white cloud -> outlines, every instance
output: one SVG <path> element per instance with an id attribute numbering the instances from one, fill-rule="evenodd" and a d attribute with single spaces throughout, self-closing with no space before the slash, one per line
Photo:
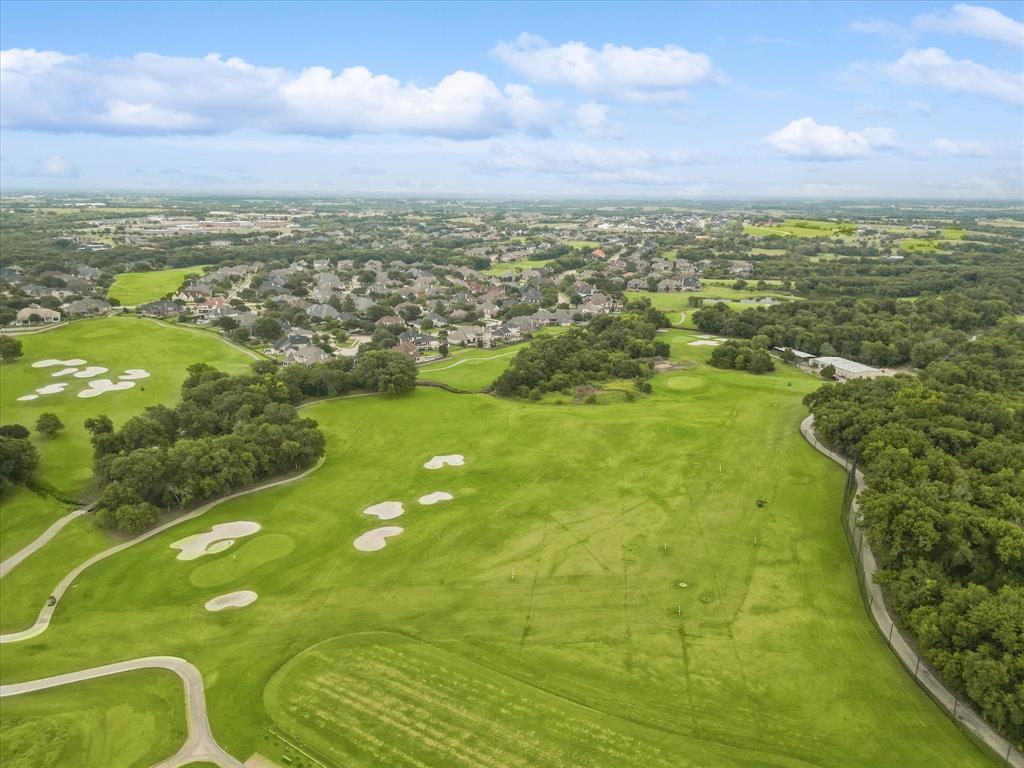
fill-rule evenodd
<path id="1" fill-rule="evenodd" d="M 864 34 L 874 35 L 905 43 L 910 42 L 914 36 L 902 26 L 894 22 L 881 20 L 861 20 L 852 22 L 847 27 L 852 31 Z"/>
<path id="2" fill-rule="evenodd" d="M 951 10 L 934 12 L 921 15 L 914 19 L 913 27 L 920 30 L 951 34 L 959 34 L 992 40 L 1024 48 L 1024 24 L 994 9 L 982 6 L 959 3 L 953 6 Z"/>
<path id="3" fill-rule="evenodd" d="M 936 48 L 910 49 L 899 60 L 881 66 L 882 73 L 901 84 L 915 86 L 926 86 L 993 97 L 1014 104 L 1024 104 L 1024 73 L 1012 73 L 994 69 L 967 59 L 953 59 L 944 50 Z"/>
<path id="4" fill-rule="evenodd" d="M 609 122 L 609 114 L 610 108 L 606 105 L 593 102 L 587 102 L 578 106 L 574 111 L 574 117 L 577 125 L 587 136 L 596 137 L 621 137 L 621 129 Z"/>
<path id="5" fill-rule="evenodd" d="M 524 33 L 512 42 L 498 42 L 491 54 L 531 81 L 552 85 L 566 85 L 588 94 L 604 94 L 628 101 L 648 103 L 671 103 L 689 98 L 688 87 L 720 78 L 713 69 L 711 58 L 704 53 L 694 53 L 678 46 L 668 45 L 661 48 L 637 48 L 607 44 L 598 50 L 580 42 L 569 42 L 556 46 L 537 36 Z"/>
<path id="6" fill-rule="evenodd" d="M 781 153 L 796 159 L 823 160 L 844 160 L 869 156 L 876 150 L 896 147 L 893 129 L 882 127 L 870 127 L 855 131 L 849 131 L 839 127 L 819 124 L 812 117 L 804 117 L 793 121 L 768 136 L 766 142 Z"/>
<path id="7" fill-rule="evenodd" d="M 992 154 L 991 149 L 986 145 L 982 143 L 970 141 L 956 141 L 945 138 L 939 138 L 934 141 L 931 146 L 932 150 L 937 154 L 959 157 L 987 157 Z"/>
<path id="8" fill-rule="evenodd" d="M 118 134 L 215 133 L 246 129 L 328 136 L 368 133 L 389 133 L 466 138 L 521 132 L 544 132 L 553 122 L 558 105 L 537 98 L 528 86 L 511 84 L 501 88 L 483 74 L 459 70 L 426 87 L 402 82 L 357 66 L 336 72 L 315 65 L 295 73 L 282 68 L 258 66 L 237 58 L 224 59 L 215 53 L 199 58 L 140 53 L 128 59 L 108 59 L 26 49 L 0 51 L 0 82 L 4 95 L 0 111 L 0 124 L 7 128 L 53 131 L 81 131 Z"/>

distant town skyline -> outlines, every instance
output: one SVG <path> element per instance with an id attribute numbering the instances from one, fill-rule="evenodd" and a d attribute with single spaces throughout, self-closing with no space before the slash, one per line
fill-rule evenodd
<path id="1" fill-rule="evenodd" d="M 4 2 L 0 27 L 0 185 L 5 189 L 231 193 L 695 199 L 767 197 L 828 198 L 1024 198 L 1024 23 L 1017 3 L 448 3 L 96 3 Z"/>

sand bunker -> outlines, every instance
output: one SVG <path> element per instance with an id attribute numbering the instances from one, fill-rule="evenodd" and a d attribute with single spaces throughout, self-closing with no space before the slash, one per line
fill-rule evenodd
<path id="1" fill-rule="evenodd" d="M 387 543 L 386 539 L 403 533 L 404 529 L 397 526 L 386 526 L 374 529 L 363 534 L 354 540 L 353 545 L 357 550 L 368 552 L 377 551 L 383 549 Z"/>
<path id="2" fill-rule="evenodd" d="M 129 389 L 135 386 L 135 382 L 129 381 L 113 382 L 109 379 L 95 379 L 89 382 L 89 387 L 79 392 L 77 397 L 84 398 L 90 398 L 95 397 L 106 392 L 124 390 Z"/>
<path id="3" fill-rule="evenodd" d="M 262 528 L 259 523 L 248 521 L 237 521 L 228 523 L 217 524 L 212 527 L 211 531 L 190 536 L 172 543 L 169 548 L 181 550 L 177 556 L 177 560 L 192 560 L 202 556 L 223 551 L 231 546 L 236 539 L 257 533 Z"/>
<path id="4" fill-rule="evenodd" d="M 101 366 L 90 366 L 73 374 L 74 377 L 82 379 L 87 378 L 91 378 L 104 373 L 107 373 L 109 369 Z"/>
<path id="5" fill-rule="evenodd" d="M 33 394 L 29 394 L 17 398 L 17 400 L 23 402 L 27 401 L 31 401 L 39 398 L 39 395 Z"/>
<path id="6" fill-rule="evenodd" d="M 242 590 L 217 596 L 206 602 L 204 606 L 207 611 L 215 612 L 223 610 L 227 608 L 238 608 L 247 606 L 255 602 L 258 596 L 256 592 L 249 590 Z"/>
<path id="7" fill-rule="evenodd" d="M 80 370 L 78 367 L 67 367 L 55 372 L 50 375 L 53 377 L 59 377 L 64 376 L 75 373 Z"/>
<path id="8" fill-rule="evenodd" d="M 36 395 L 45 395 L 58 393 L 64 390 L 69 385 L 66 383 L 56 383 L 54 384 L 46 385 L 35 390 Z"/>
<path id="9" fill-rule="evenodd" d="M 697 340 L 689 342 L 689 345 L 694 346 L 719 346 L 720 342 L 712 340 Z"/>
<path id="10" fill-rule="evenodd" d="M 400 516 L 405 512 L 401 502 L 391 501 L 386 501 L 370 506 L 363 510 L 363 514 L 374 516 L 381 520 L 388 520 L 396 518 Z"/>
<path id="11" fill-rule="evenodd" d="M 455 466 L 462 466 L 464 463 L 464 456 L 460 454 L 455 454 L 451 455 L 439 455 L 433 457 L 422 466 L 427 469 L 440 469 L 446 465 Z"/>
<path id="12" fill-rule="evenodd" d="M 423 505 L 433 505 L 439 502 L 452 500 L 454 498 L 452 494 L 442 491 L 437 491 L 423 496 L 418 499 L 418 502 Z"/>
<path id="13" fill-rule="evenodd" d="M 66 360 L 52 359 L 45 359 L 32 363 L 32 368 L 41 368 L 50 367 L 58 365 L 65 366 L 77 366 L 84 365 L 87 361 L 83 359 L 70 359 Z"/>
<path id="14" fill-rule="evenodd" d="M 117 377 L 121 380 L 135 380 L 147 378 L 151 375 L 149 372 L 143 369 L 126 369 L 125 373 Z"/>

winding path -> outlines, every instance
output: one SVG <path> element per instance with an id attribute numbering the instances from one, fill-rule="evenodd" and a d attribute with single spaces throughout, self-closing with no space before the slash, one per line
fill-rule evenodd
<path id="1" fill-rule="evenodd" d="M 968 730 L 999 758 L 1001 766 L 1024 768 L 1024 756 L 1013 744 L 1003 737 L 982 718 L 945 686 L 927 662 L 918 655 L 914 646 L 897 625 L 888 610 L 880 587 L 874 580 L 877 564 L 873 553 L 858 524 L 860 495 L 865 487 L 865 476 L 848 458 L 827 448 L 815 434 L 813 413 L 800 423 L 800 430 L 805 439 L 816 449 L 840 465 L 848 472 L 853 470 L 856 490 L 848 511 L 844 511 L 845 523 L 853 536 L 854 558 L 857 563 L 858 578 L 864 587 L 869 616 L 882 634 L 894 655 L 935 702 L 961 727 Z"/>
<path id="2" fill-rule="evenodd" d="M 89 505 L 66 514 L 57 520 L 33 541 L 0 563 L 0 580 L 25 559 L 36 552 L 51 540 L 68 524 L 79 517 L 91 511 L 93 505 Z"/>
<path id="3" fill-rule="evenodd" d="M 450 369 L 458 366 L 464 363 L 482 361 L 487 361 L 503 357 L 513 354 L 515 352 L 508 352 L 486 357 L 466 357 L 444 367 L 427 370 L 425 365 L 423 370 L 427 373 L 431 373 Z"/>
<path id="4" fill-rule="evenodd" d="M 199 670 L 185 659 L 169 656 L 150 656 L 26 682 L 0 686 L 0 698 L 19 695 L 121 673 L 145 669 L 165 669 L 173 672 L 181 678 L 185 690 L 188 737 L 182 747 L 171 757 L 156 764 L 153 768 L 175 768 L 196 762 L 208 761 L 224 768 L 244 768 L 243 764 L 221 748 L 213 737 L 208 717 L 202 676 Z"/>
<path id="5" fill-rule="evenodd" d="M 91 566 L 103 560 L 182 523 L 196 518 L 218 505 L 236 498 L 293 482 L 304 478 L 321 467 L 326 459 L 325 455 L 312 467 L 299 474 L 253 487 L 219 498 L 188 513 L 169 521 L 130 540 L 109 548 L 91 557 L 71 570 L 58 584 L 52 592 L 54 603 L 44 605 L 33 625 L 25 630 L 0 635 L 0 644 L 18 642 L 37 636 L 46 630 L 61 598 L 79 576 Z"/>

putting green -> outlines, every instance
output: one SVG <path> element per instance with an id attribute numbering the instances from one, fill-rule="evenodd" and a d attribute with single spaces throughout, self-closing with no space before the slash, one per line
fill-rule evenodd
<path id="1" fill-rule="evenodd" d="M 599 766 L 825 766 L 921 768 L 992 765 L 907 677 L 865 616 L 839 516 L 845 474 L 800 437 L 801 397 L 821 382 L 786 366 L 764 377 L 707 367 L 710 348 L 687 346 L 692 333 L 665 333 L 676 358 L 697 364 L 653 379 L 651 396 L 600 406 L 556 406 L 421 389 L 406 397 L 355 397 L 314 404 L 303 413 L 319 421 L 328 441 L 324 466 L 298 482 L 223 505 L 86 570 L 60 604 L 47 631 L 33 641 L 4 646 L 3 681 L 18 681 L 153 654 L 183 656 L 203 670 L 213 731 L 225 748 L 241 759 L 257 751 L 279 762 L 297 744 L 327 765 L 557 766 L 571 762 Z M 258 521 L 262 533 L 189 569 L 175 558 L 169 543 L 236 519 Z M 404 532 L 375 553 L 357 552 L 351 541 L 377 525 L 360 511 L 384 498 L 405 503 Z M 242 610 L 207 613 L 202 604 L 217 592 L 191 578 L 203 568 L 199 581 L 258 592 L 259 600 Z M 422 465 L 434 455 L 465 454 L 466 465 L 426 471 Z M 420 509 L 414 500 L 441 487 L 455 495 L 451 502 Z M 703 387 L 678 390 L 670 382 L 689 376 Z"/>
<path id="2" fill-rule="evenodd" d="M 0 754 L 5 768 L 61 768 L 68 765 L 83 768 L 106 768 L 116 766 L 145 768 L 175 753 L 186 740 L 185 703 L 181 681 L 175 674 L 159 670 L 141 670 L 4 699 L 0 724 Z"/>
<path id="3" fill-rule="evenodd" d="M 295 548 L 294 539 L 284 534 L 266 534 L 240 545 L 234 545 L 227 555 L 211 562 L 206 562 L 193 569 L 189 575 L 190 582 L 197 587 L 210 587 L 228 584 L 241 578 L 259 566 L 290 554 Z"/>
<path id="4" fill-rule="evenodd" d="M 118 300 L 123 306 L 132 306 L 160 299 L 178 290 L 183 284 L 188 274 L 202 275 L 203 266 L 190 267 L 155 271 L 122 273 L 116 276 L 108 292 L 109 297 Z"/>

